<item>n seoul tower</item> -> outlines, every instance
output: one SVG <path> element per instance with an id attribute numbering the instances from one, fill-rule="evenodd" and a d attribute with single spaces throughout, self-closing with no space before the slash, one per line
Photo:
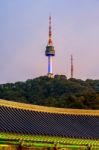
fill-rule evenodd
<path id="1" fill-rule="evenodd" d="M 48 77 L 53 78 L 52 64 L 53 60 L 53 56 L 55 56 L 55 52 L 52 40 L 52 36 L 51 27 L 51 16 L 49 16 L 49 36 L 48 43 L 46 47 L 45 54 L 48 58 Z"/>

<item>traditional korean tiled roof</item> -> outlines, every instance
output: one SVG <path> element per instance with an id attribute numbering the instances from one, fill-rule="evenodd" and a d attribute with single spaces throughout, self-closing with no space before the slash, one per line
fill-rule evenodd
<path id="1" fill-rule="evenodd" d="M 14 102 L 4 100 L 0 100 L 0 131 L 3 135 L 4 134 L 8 133 L 14 135 L 23 135 L 38 136 L 47 136 L 52 137 L 67 138 L 84 139 L 91 140 L 89 139 L 95 140 L 99 140 L 99 110 L 91 110 L 67 109 L 48 107 L 40 106 L 25 104 Z"/>

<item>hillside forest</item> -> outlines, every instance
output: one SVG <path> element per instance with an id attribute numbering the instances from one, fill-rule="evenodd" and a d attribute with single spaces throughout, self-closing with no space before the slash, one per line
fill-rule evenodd
<path id="1" fill-rule="evenodd" d="M 24 82 L 8 83 L 4 84 L 0 84 L 0 99 L 4 99 L 14 101 L 25 103 L 36 104 L 36 105 L 51 106 L 65 108 L 71 108 L 90 109 L 98 109 L 99 111 L 99 80 L 96 80 L 88 79 L 84 81 L 80 79 L 76 79 L 72 78 L 73 79 L 67 79 L 65 75 L 56 75 L 55 78 L 48 78 L 47 76 L 43 76 L 33 79 L 28 79 L 28 80 Z"/>

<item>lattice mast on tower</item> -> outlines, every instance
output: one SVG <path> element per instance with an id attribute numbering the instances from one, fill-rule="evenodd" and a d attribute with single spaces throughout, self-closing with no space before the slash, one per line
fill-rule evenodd
<path id="1" fill-rule="evenodd" d="M 51 27 L 51 16 L 49 16 L 49 34 L 48 43 L 46 47 L 45 54 L 48 58 L 48 77 L 53 77 L 52 65 L 53 61 L 52 59 L 54 55 L 55 57 L 55 52 L 52 40 L 52 36 Z"/>
<path id="2" fill-rule="evenodd" d="M 73 66 L 73 55 L 71 55 L 71 78 L 73 78 L 74 67 Z"/>

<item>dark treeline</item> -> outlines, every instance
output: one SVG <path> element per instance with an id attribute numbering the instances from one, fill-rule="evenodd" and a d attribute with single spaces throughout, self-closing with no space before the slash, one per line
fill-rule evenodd
<path id="1" fill-rule="evenodd" d="M 71 108 L 91 109 L 99 109 L 99 80 L 94 80 L 88 79 L 85 81 L 78 79 L 68 79 L 68 81 L 64 75 L 58 75 L 54 77 L 56 78 L 48 78 L 47 76 L 39 77 L 34 79 L 30 79 L 25 82 L 21 82 L 2 84 L 0 86 L 0 99 L 4 99 L 9 100 L 21 102 L 34 104 L 41 105 L 58 107 Z"/>

